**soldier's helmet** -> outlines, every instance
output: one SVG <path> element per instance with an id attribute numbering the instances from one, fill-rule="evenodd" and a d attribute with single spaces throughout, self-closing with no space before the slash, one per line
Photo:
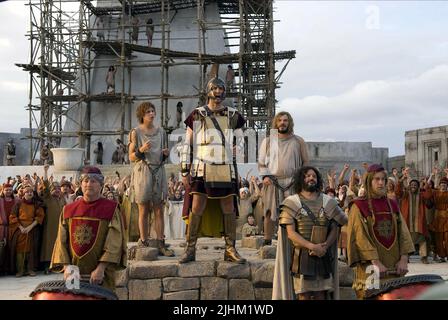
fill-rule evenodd
<path id="1" fill-rule="evenodd" d="M 226 87 L 224 81 L 216 76 L 217 77 L 212 78 L 207 84 L 207 89 L 206 87 L 207 93 L 207 97 L 210 99 L 219 99 L 220 103 L 221 102 L 225 99 L 226 95 Z M 217 87 L 219 87 L 223 89 L 223 91 L 221 95 L 217 96 L 214 95 L 213 89 Z"/>

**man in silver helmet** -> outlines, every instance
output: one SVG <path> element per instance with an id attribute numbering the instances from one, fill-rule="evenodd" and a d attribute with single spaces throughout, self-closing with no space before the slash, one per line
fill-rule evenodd
<path id="1" fill-rule="evenodd" d="M 226 95 L 226 88 L 224 82 L 216 76 L 207 83 L 207 104 L 193 110 L 184 122 L 187 127 L 186 138 L 181 157 L 181 170 L 183 183 L 186 187 L 186 194 L 183 211 L 183 216 L 188 224 L 187 243 L 186 251 L 179 262 L 184 263 L 195 261 L 196 242 L 199 236 L 220 237 L 223 233 L 225 240 L 225 249 L 224 260 L 244 264 L 246 260 L 241 257 L 235 249 L 237 205 L 238 183 L 235 156 L 236 140 L 233 136 L 239 136 L 245 123 L 245 119 L 233 108 L 222 105 Z"/>

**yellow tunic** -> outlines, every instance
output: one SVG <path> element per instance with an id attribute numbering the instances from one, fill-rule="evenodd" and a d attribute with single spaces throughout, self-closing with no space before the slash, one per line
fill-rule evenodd
<path id="1" fill-rule="evenodd" d="M 59 219 L 60 215 L 65 204 L 65 200 L 63 197 L 59 198 L 54 197 L 50 194 L 49 185 L 48 181 L 45 181 L 45 189 L 43 199 L 44 203 L 46 207 L 46 211 L 45 218 L 43 224 L 43 231 L 42 238 L 41 253 L 40 258 L 41 262 L 47 262 L 51 261 L 51 258 L 55 241 L 57 236 Z"/>
<path id="2" fill-rule="evenodd" d="M 380 243 L 374 233 L 374 229 L 375 219 L 374 215 L 364 217 L 355 202 L 351 207 L 347 229 L 347 246 L 348 262 L 350 267 L 354 268 L 354 274 L 353 289 L 358 292 L 358 297 L 362 297 L 367 287 L 367 280 L 371 273 L 367 273 L 367 267 L 371 265 L 371 260 L 380 260 L 383 265 L 390 270 L 395 269 L 402 255 L 407 255 L 414 251 L 413 241 L 401 214 L 392 213 L 392 220 L 395 240 L 389 248 Z M 389 278 L 393 278 L 397 276 L 388 276 L 379 280 L 381 281 Z"/>
<path id="3" fill-rule="evenodd" d="M 126 243 L 124 237 L 124 227 L 120 210 L 116 208 L 111 221 L 100 219 L 96 240 L 94 245 L 87 253 L 82 256 L 78 256 L 71 247 L 69 243 L 70 237 L 70 227 L 72 218 L 64 219 L 62 214 L 60 218 L 58 235 L 54 249 L 50 269 L 57 271 L 61 271 L 63 265 L 71 264 L 79 267 L 81 276 L 84 275 L 90 276 L 100 262 L 108 262 L 105 272 L 105 276 L 102 285 L 110 289 L 115 289 L 115 270 L 125 268 L 126 266 Z"/>
<path id="4" fill-rule="evenodd" d="M 44 217 L 44 211 L 42 207 L 35 207 L 35 204 L 31 203 L 22 202 L 19 206 L 17 215 L 13 213 L 9 216 L 10 237 L 17 232 L 19 233 L 16 244 L 16 253 L 27 253 L 31 251 L 31 246 L 36 245 L 32 243 L 32 237 L 28 234 L 23 234 L 18 230 L 19 224 L 23 227 L 27 227 L 32 224 L 35 219 L 39 223 L 37 224 L 42 224 Z"/>

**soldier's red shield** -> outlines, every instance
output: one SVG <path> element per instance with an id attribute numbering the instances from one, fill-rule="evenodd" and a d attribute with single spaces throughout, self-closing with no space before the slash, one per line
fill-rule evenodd
<path id="1" fill-rule="evenodd" d="M 375 221 L 373 227 L 374 234 L 377 241 L 387 249 L 391 248 L 395 241 L 396 232 L 395 229 L 395 224 L 392 215 L 389 213 L 375 213 L 374 218 L 375 216 Z"/>
<path id="2" fill-rule="evenodd" d="M 77 257 L 82 257 L 88 253 L 93 247 L 96 241 L 100 220 L 96 219 L 80 217 L 76 217 L 71 219 L 70 228 L 70 243 L 72 251 Z"/>

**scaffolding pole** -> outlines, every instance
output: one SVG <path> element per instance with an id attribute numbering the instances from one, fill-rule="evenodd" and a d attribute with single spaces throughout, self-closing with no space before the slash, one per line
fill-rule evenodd
<path id="1" fill-rule="evenodd" d="M 269 128 L 268 120 L 275 114 L 275 91 L 279 86 L 279 80 L 290 60 L 295 57 L 295 51 L 275 52 L 273 34 L 274 20 L 273 0 L 165 0 L 143 1 L 121 0 L 119 5 L 107 7 L 95 7 L 90 0 L 73 1 L 67 0 L 28 0 L 30 20 L 28 36 L 30 43 L 30 61 L 26 64 L 17 64 L 30 75 L 27 110 L 29 118 L 30 165 L 34 163 L 40 147 L 47 143 L 58 145 L 62 137 L 77 137 L 79 146 L 86 149 L 86 158 L 89 159 L 93 136 L 119 135 L 122 141 L 131 128 L 131 110 L 133 101 L 150 100 L 161 100 L 161 125 L 169 132 L 175 128 L 169 127 L 170 101 L 176 99 L 197 99 L 199 105 L 205 102 L 205 87 L 208 66 L 213 65 L 216 72 L 220 64 L 234 65 L 236 80 L 233 90 L 228 90 L 228 98 L 236 98 L 238 110 L 248 119 L 247 126 L 259 131 Z M 171 24 L 178 11 L 187 8 L 196 8 L 197 38 L 197 52 L 187 52 L 172 50 L 171 42 L 185 39 L 178 35 L 172 36 Z M 97 94 L 92 91 L 94 72 L 103 68 L 98 62 L 115 60 L 111 58 L 98 58 L 101 53 L 115 57 L 121 70 L 121 92 L 113 94 Z M 160 14 L 160 21 L 154 33 L 160 34 L 160 48 L 133 44 L 131 37 L 127 41 L 126 32 L 131 35 L 133 25 L 130 20 L 132 15 Z M 169 82 L 173 66 L 197 65 L 199 72 L 197 94 L 185 93 L 172 94 Z M 118 103 L 120 107 L 120 126 L 109 130 L 92 130 L 92 111 L 96 104 Z M 133 94 L 132 75 L 135 68 L 160 68 L 161 77 L 160 92 L 150 92 L 143 94 Z M 206 41 L 208 31 L 223 30 L 227 47 L 234 51 L 219 55 L 207 54 Z M 210 5 L 217 6 L 221 18 L 220 22 L 207 21 L 206 7 Z M 79 128 L 74 131 L 63 130 L 66 119 L 73 121 Z M 275 61 L 288 60 L 281 72 L 276 76 Z M 107 28 L 95 26 L 97 19 L 107 19 L 109 23 Z M 79 107 L 79 119 L 72 119 L 67 113 Z M 101 41 L 92 36 L 94 31 L 103 31 L 105 39 Z M 158 60 L 148 59 L 154 56 L 160 56 Z M 141 53 L 138 58 L 132 53 Z"/>

